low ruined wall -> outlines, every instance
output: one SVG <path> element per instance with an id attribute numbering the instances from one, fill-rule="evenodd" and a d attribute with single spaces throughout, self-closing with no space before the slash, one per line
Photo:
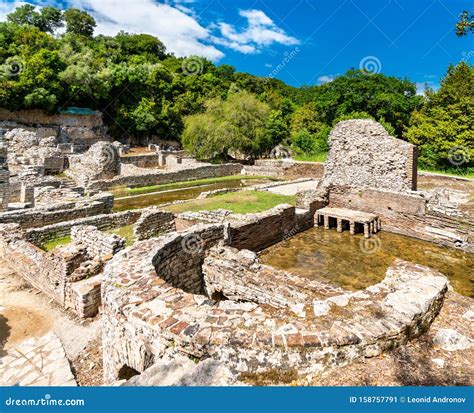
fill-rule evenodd
<path id="1" fill-rule="evenodd" d="M 140 175 L 124 176 L 118 176 L 109 180 L 91 182 L 88 187 L 97 190 L 104 190 L 119 186 L 130 187 L 138 187 L 156 185 L 201 179 L 241 174 L 242 165 L 238 164 L 224 164 L 222 165 L 216 165 L 198 166 L 191 168 L 170 172 L 163 172 L 149 173 Z"/>
<path id="2" fill-rule="evenodd" d="M 158 276 L 176 288 L 193 293 L 198 294 L 202 293 L 204 288 L 201 267 L 205 256 L 205 252 L 224 238 L 224 230 L 222 225 L 209 225 L 205 226 L 197 226 L 191 229 L 189 233 L 174 233 L 164 238 L 162 246 L 157 254 L 153 257 L 153 265 Z"/>
<path id="3" fill-rule="evenodd" d="M 92 257 L 97 257 L 101 258 L 110 257 L 114 255 L 125 247 L 125 239 L 115 234 L 108 234 L 98 230 L 96 227 L 90 225 L 72 226 L 71 233 L 72 241 L 80 243 L 87 249 L 88 254 Z"/>
<path id="4" fill-rule="evenodd" d="M 133 165 L 140 168 L 144 168 L 159 167 L 160 165 L 160 155 L 156 153 L 149 153 L 151 154 L 133 155 L 121 156 L 120 161 L 122 165 Z"/>
<path id="5" fill-rule="evenodd" d="M 174 214 L 166 211 L 163 211 L 156 207 L 152 207 L 142 211 L 143 212 L 140 217 L 134 225 L 134 234 L 137 240 L 142 240 L 158 236 L 164 233 L 176 230 L 175 219 Z"/>
<path id="6" fill-rule="evenodd" d="M 74 226 L 85 225 L 91 225 L 103 231 L 134 224 L 141 217 L 141 210 L 134 210 L 108 214 L 103 214 L 82 218 L 70 220 L 38 228 L 31 228 L 26 230 L 25 237 L 31 242 L 39 245 L 51 240 L 71 235 L 71 230 Z"/>
<path id="7" fill-rule="evenodd" d="M 231 216 L 229 228 L 227 230 L 226 240 L 227 244 L 238 249 L 247 249 L 253 251 L 258 251 L 263 249 L 293 235 L 293 231 L 299 232 L 307 228 L 295 229 L 296 223 L 295 212 L 295 208 L 289 205 L 280 205 L 268 211 L 255 214 L 238 215 L 236 214 Z"/>
<path id="8" fill-rule="evenodd" d="M 324 164 L 322 163 L 297 161 L 293 160 L 272 160 L 262 159 L 260 160 L 256 160 L 254 165 L 244 167 L 244 174 L 247 175 L 266 176 L 283 178 L 288 179 L 294 179 L 307 177 L 312 178 L 321 178 L 324 173 Z"/>
<path id="9" fill-rule="evenodd" d="M 335 188 L 329 192 L 329 206 L 347 208 L 369 212 L 380 215 L 383 230 L 438 243 L 445 246 L 463 249 L 470 252 L 474 252 L 474 237 L 471 232 L 474 225 L 473 219 L 467 217 L 451 216 L 432 210 L 427 199 L 420 192 L 402 193 L 369 189 L 357 191 L 345 190 L 341 188 Z"/>
<path id="10" fill-rule="evenodd" d="M 111 212 L 113 205 L 113 195 L 105 193 L 92 197 L 90 201 L 78 203 L 65 204 L 56 209 L 52 210 L 44 208 L 36 208 L 12 211 L 0 213 L 0 224 L 15 223 L 19 224 L 23 229 L 42 227 L 64 221 L 76 219 Z"/>

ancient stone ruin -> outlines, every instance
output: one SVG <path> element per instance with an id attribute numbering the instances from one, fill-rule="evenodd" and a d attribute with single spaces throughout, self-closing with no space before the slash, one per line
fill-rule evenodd
<path id="1" fill-rule="evenodd" d="M 416 146 L 390 136 L 382 125 L 370 119 L 359 119 L 339 122 L 330 133 L 329 140 L 330 151 L 325 165 L 324 182 L 331 185 L 361 189 L 371 188 L 380 190 L 403 191 L 416 190 L 417 182 L 417 163 Z"/>
<path id="2" fill-rule="evenodd" d="M 0 212 L 8 210 L 9 196 L 9 178 L 10 174 L 8 166 L 7 157 L 7 146 L 1 136 L 0 139 Z"/>

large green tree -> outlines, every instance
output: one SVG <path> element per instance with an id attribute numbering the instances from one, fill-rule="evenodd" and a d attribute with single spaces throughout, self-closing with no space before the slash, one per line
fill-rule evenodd
<path id="1" fill-rule="evenodd" d="M 462 62 L 456 66 L 452 66 L 448 69 L 448 73 L 442 81 L 440 89 L 436 92 L 428 92 L 426 105 L 420 110 L 413 113 L 411 120 L 411 125 L 405 135 L 408 140 L 417 145 L 420 151 L 420 160 L 423 166 L 434 168 L 472 167 L 474 163 L 474 67 Z"/>
<path id="2" fill-rule="evenodd" d="M 247 92 L 239 92 L 229 96 L 226 101 L 216 97 L 206 103 L 206 111 L 200 114 L 192 115 L 186 118 L 182 141 L 185 148 L 200 159 L 207 159 L 226 158 L 230 155 L 239 156 L 256 156 L 270 145 L 269 138 L 266 132 L 266 128 L 270 112 L 269 105 L 259 101 L 254 95 Z"/>

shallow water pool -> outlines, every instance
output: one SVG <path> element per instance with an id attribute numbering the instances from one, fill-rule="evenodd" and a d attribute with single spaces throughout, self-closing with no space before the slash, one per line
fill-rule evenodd
<path id="1" fill-rule="evenodd" d="M 267 249 L 260 254 L 261 261 L 276 268 L 285 270 L 306 277 L 314 279 L 322 279 L 350 290 L 359 290 L 383 280 L 387 269 L 396 258 L 427 266 L 440 271 L 448 277 L 454 289 L 465 296 L 474 297 L 474 254 L 446 247 L 441 247 L 431 243 L 383 231 L 366 241 L 361 234 L 350 235 L 349 230 L 338 234 L 335 229 L 325 230 L 321 227 L 315 227 Z"/>

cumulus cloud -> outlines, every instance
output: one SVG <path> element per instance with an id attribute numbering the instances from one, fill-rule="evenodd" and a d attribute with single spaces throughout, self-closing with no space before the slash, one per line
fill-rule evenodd
<path id="1" fill-rule="evenodd" d="M 317 79 L 319 84 L 323 84 L 326 83 L 331 82 L 335 79 L 336 75 L 325 75 L 318 77 L 318 79 Z"/>
<path id="2" fill-rule="evenodd" d="M 286 45 L 295 45 L 300 43 L 298 39 L 289 35 L 275 24 L 262 10 L 240 10 L 239 14 L 247 20 L 247 26 L 240 31 L 234 26 L 224 22 L 218 23 L 218 28 L 220 32 L 220 37 L 215 37 L 214 40 L 217 44 L 220 44 L 242 53 L 249 54 L 259 52 L 262 47 L 269 46 L 274 43 Z"/>

